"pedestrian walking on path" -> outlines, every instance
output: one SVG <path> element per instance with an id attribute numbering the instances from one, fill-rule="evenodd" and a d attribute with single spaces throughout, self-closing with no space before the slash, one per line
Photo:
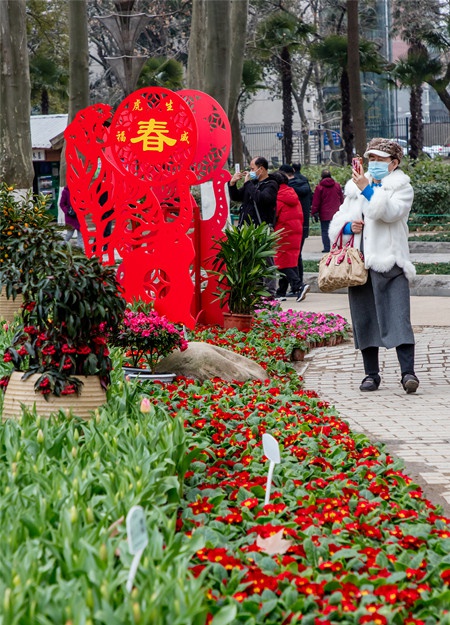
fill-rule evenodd
<path id="1" fill-rule="evenodd" d="M 369 142 L 364 156 L 369 159 L 368 174 L 364 173 L 363 166 L 358 162 L 352 172 L 352 179 L 345 185 L 345 201 L 330 223 L 329 234 L 331 240 L 336 240 L 340 232 L 355 238 L 355 245 L 364 253 L 366 269 L 370 270 L 366 284 L 348 289 L 355 345 L 362 353 L 365 375 L 359 387 L 362 392 L 377 391 L 380 385 L 379 347 L 395 348 L 401 369 L 401 384 L 408 395 L 414 393 L 420 384 L 415 372 L 414 335 L 410 319 L 410 293 L 409 280 L 415 276 L 415 269 L 409 257 L 407 220 L 411 209 L 414 193 L 409 178 L 399 167 L 403 154 L 401 146 L 396 142 L 382 138 L 374 138 Z"/>
<path id="2" fill-rule="evenodd" d="M 341 185 L 333 179 L 329 170 L 325 169 L 321 173 L 321 180 L 315 189 L 312 202 L 311 215 L 316 221 L 320 219 L 322 241 L 323 245 L 322 252 L 330 252 L 330 240 L 328 235 L 329 225 L 332 218 L 344 201 L 344 197 Z"/>
<path id="3" fill-rule="evenodd" d="M 71 240 L 75 230 L 77 234 L 77 244 L 84 252 L 84 243 L 81 231 L 81 227 L 75 211 L 71 203 L 69 186 L 65 186 L 61 194 L 60 205 L 65 217 L 65 224 L 67 229 L 66 234 L 64 237 L 64 242 L 67 243 Z"/>
<path id="4" fill-rule="evenodd" d="M 280 273 L 276 298 L 281 301 L 286 299 L 287 287 L 291 287 L 293 293 L 299 298 L 302 286 L 299 277 L 297 263 L 302 238 L 303 214 L 299 199 L 293 188 L 288 186 L 288 178 L 283 172 L 279 171 L 272 174 L 279 185 L 276 208 L 275 232 L 280 232 L 280 237 L 275 258 L 275 263 Z"/>
<path id="5" fill-rule="evenodd" d="M 302 252 L 305 241 L 309 235 L 309 225 L 312 197 L 312 191 L 308 179 L 300 172 L 301 168 L 300 164 L 290 165 L 284 164 L 280 166 L 279 171 L 288 176 L 288 185 L 294 189 L 298 196 L 300 201 L 303 213 L 303 221 L 302 238 L 297 262 L 299 279 L 301 283 L 300 296 L 300 301 L 304 300 L 310 288 L 304 281 L 304 274 Z"/>

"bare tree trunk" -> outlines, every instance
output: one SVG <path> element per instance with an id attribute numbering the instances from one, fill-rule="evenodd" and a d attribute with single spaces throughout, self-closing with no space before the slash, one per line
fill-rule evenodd
<path id="1" fill-rule="evenodd" d="M 236 107 L 235 113 L 231 121 L 232 145 L 232 151 L 233 163 L 238 163 L 244 166 L 244 154 L 242 137 L 240 129 L 240 124 L 238 112 Z"/>
<path id="2" fill-rule="evenodd" d="M 349 91 L 349 79 L 347 71 L 343 71 L 341 76 L 340 85 L 342 105 L 342 135 L 344 143 L 344 148 L 347 164 L 351 164 L 353 153 L 354 141 L 353 126 L 351 116 L 351 111 Z"/>
<path id="3" fill-rule="evenodd" d="M 207 22 L 206 0 L 192 0 L 192 12 L 191 27 L 189 43 L 189 51 L 187 71 L 187 86 L 189 89 L 204 90 L 205 47 L 207 32 L 206 26 Z"/>
<path id="4" fill-rule="evenodd" d="M 230 75 L 229 98 L 228 115 L 230 120 L 233 120 L 235 115 L 237 116 L 237 106 L 241 87 L 246 37 L 248 6 L 248 0 L 231 0 L 231 21 L 230 44 L 231 55 L 230 62 Z"/>
<path id="5" fill-rule="evenodd" d="M 313 71 L 313 62 L 310 62 L 307 69 L 305 77 L 303 78 L 301 87 L 299 92 L 293 87 L 292 93 L 297 106 L 298 111 L 301 121 L 301 130 L 303 153 L 303 163 L 309 165 L 311 160 L 311 156 L 309 138 L 309 132 L 310 128 L 308 119 L 305 112 L 304 105 L 304 100 L 306 95 L 306 91 Z"/>
<path id="6" fill-rule="evenodd" d="M 69 71 L 70 75 L 69 98 L 69 123 L 73 120 L 77 112 L 85 107 L 89 106 L 89 54 L 88 41 L 87 8 L 86 0 L 69 0 L 68 4 L 69 12 Z"/>
<path id="7" fill-rule="evenodd" d="M 366 135 L 364 109 L 361 89 L 360 72 L 359 39 L 359 22 L 358 18 L 359 0 L 347 0 L 347 18 L 348 22 L 347 51 L 347 64 L 351 110 L 355 140 L 356 151 L 361 155 L 364 153 L 366 145 Z"/>
<path id="8" fill-rule="evenodd" d="M 26 26 L 26 5 L 25 0 L 0 0 L 0 180 L 4 181 L 18 189 L 31 189 L 34 175 L 32 163 L 32 151 L 30 121 L 31 108 L 30 101 L 30 84 Z"/>
<path id="9" fill-rule="evenodd" d="M 287 164 L 292 162 L 293 141 L 292 127 L 293 121 L 292 90 L 292 70 L 290 53 L 288 47 L 283 47 L 281 51 L 280 68 L 281 72 L 283 119 L 283 132 L 284 160 Z"/>
<path id="10" fill-rule="evenodd" d="M 410 110 L 411 114 L 410 123 L 410 149 L 409 156 L 413 159 L 417 159 L 423 147 L 423 143 L 424 133 L 422 117 L 422 98 L 423 88 L 421 87 L 412 87 L 410 93 Z"/>
<path id="11" fill-rule="evenodd" d="M 207 3 L 207 35 L 205 66 L 205 91 L 220 103 L 226 113 L 228 113 L 230 89 L 230 76 L 231 56 L 230 52 L 231 32 L 231 0 L 220 0 Z"/>
<path id="12" fill-rule="evenodd" d="M 69 0 L 68 5 L 69 40 L 69 106 L 68 123 L 71 123 L 78 111 L 89 106 L 89 55 L 88 42 L 87 9 L 86 0 Z M 63 187 L 66 181 L 66 171 L 65 148 L 61 156 L 60 173 L 60 186 Z"/>

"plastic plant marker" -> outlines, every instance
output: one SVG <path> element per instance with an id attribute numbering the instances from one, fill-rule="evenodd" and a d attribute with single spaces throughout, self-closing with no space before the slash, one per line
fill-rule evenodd
<path id="1" fill-rule="evenodd" d="M 130 553 L 134 556 L 129 573 L 126 588 L 129 593 L 133 587 L 133 583 L 137 570 L 143 551 L 148 543 L 148 535 L 145 518 L 145 514 L 143 508 L 140 506 L 133 506 L 128 512 L 126 521 L 128 544 Z"/>
<path id="2" fill-rule="evenodd" d="M 270 500 L 270 494 L 273 472 L 275 465 L 281 462 L 279 447 L 277 440 L 271 435 L 265 432 L 262 437 L 263 449 L 265 456 L 269 459 L 270 463 L 269 468 L 266 486 L 266 491 L 264 505 L 268 504 Z"/>

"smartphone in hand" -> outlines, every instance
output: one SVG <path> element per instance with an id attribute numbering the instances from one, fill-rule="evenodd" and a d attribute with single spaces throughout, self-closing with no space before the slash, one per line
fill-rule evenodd
<path id="1" fill-rule="evenodd" d="M 358 155 L 352 159 L 352 168 L 358 172 L 360 171 L 360 167 L 362 167 L 363 163 L 363 159 Z"/>

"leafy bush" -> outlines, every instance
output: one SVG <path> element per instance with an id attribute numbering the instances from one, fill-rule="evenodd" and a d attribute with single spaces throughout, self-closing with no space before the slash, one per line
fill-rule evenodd
<path id="1" fill-rule="evenodd" d="M 72 394 L 79 391 L 82 382 L 73 376 L 82 375 L 99 375 L 104 386 L 108 385 L 111 363 L 106 343 L 109 335 L 122 320 L 126 302 L 120 295 L 114 269 L 102 265 L 96 257 L 87 258 L 80 249 L 60 245 L 53 250 L 50 269 L 47 265 L 36 268 L 37 279 L 34 285 L 27 290 L 22 321 L 3 357 L 14 364 L 15 370 L 26 371 L 24 378 L 36 373 L 42 374 L 35 383 L 35 389 L 45 394 Z"/>
<path id="2" fill-rule="evenodd" d="M 30 193 L 24 197 L 17 196 L 12 188 L 2 182 L 0 186 L 0 289 L 4 289 L 8 298 L 15 298 L 17 294 L 24 293 L 32 288 L 39 278 L 37 267 L 51 267 L 54 247 L 62 242 L 58 227 L 52 223 L 52 216 L 46 209 L 48 199 L 44 196 L 34 196 Z"/>
<path id="3" fill-rule="evenodd" d="M 417 182 L 414 186 L 415 195 L 410 217 L 411 222 L 419 224 L 427 224 L 431 222 L 450 222 L 450 207 L 449 203 L 450 193 L 450 182 L 443 181 L 441 182 Z"/>

